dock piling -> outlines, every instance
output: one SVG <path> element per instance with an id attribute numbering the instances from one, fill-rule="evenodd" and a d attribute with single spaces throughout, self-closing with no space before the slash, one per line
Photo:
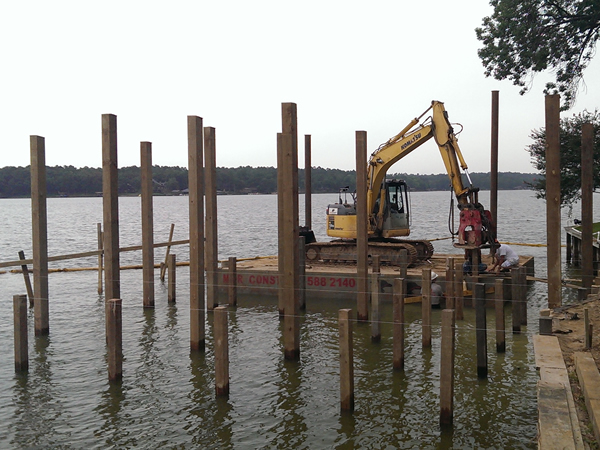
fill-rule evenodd
<path id="1" fill-rule="evenodd" d="M 421 289 L 422 305 L 422 348 L 430 348 L 432 343 L 431 328 L 431 268 L 422 269 L 422 285 Z"/>
<path id="2" fill-rule="evenodd" d="M 13 302 L 14 326 L 14 345 L 15 367 L 15 373 L 24 372 L 28 371 L 28 341 L 27 318 L 27 295 L 13 295 Z"/>
<path id="3" fill-rule="evenodd" d="M 140 142 L 141 168 L 141 208 L 142 240 L 143 280 L 143 308 L 154 308 L 155 304 L 154 279 L 154 241 L 153 236 L 154 232 L 153 227 L 153 191 L 152 168 L 152 144 L 149 142 Z"/>
<path id="4" fill-rule="evenodd" d="M 106 321 L 108 357 L 108 374 L 109 382 L 119 382 L 122 378 L 122 366 L 123 362 L 122 341 L 122 299 L 111 299 L 107 301 L 107 312 Z"/>
<path id="5" fill-rule="evenodd" d="M 440 425 L 451 425 L 453 421 L 453 404 L 454 382 L 455 341 L 455 311 L 444 309 L 442 312 L 441 336 L 440 389 Z"/>
<path id="6" fill-rule="evenodd" d="M 207 309 L 211 310 L 218 305 L 217 299 L 218 281 L 218 258 L 217 193 L 216 154 L 216 130 L 212 127 L 204 127 L 205 171 L 204 169 L 206 211 L 205 224 L 206 242 L 205 247 L 206 253 L 206 297 Z"/>
<path id="7" fill-rule="evenodd" d="M 476 335 L 477 357 L 477 373 L 479 378 L 487 378 L 488 369 L 487 348 L 487 334 L 486 311 L 485 288 L 485 283 L 478 283 L 474 285 L 474 290 L 476 301 Z"/>
<path id="8" fill-rule="evenodd" d="M 49 307 L 48 284 L 48 255 L 47 232 L 47 212 L 46 203 L 47 193 L 45 155 L 45 138 L 38 136 L 30 136 L 31 180 L 32 230 L 33 264 L 34 286 L 33 285 L 34 299 L 35 336 L 49 335 Z"/>
<path id="9" fill-rule="evenodd" d="M 357 321 L 368 321 L 368 223 L 366 199 L 364 195 L 358 195 L 356 202 L 356 208 L 357 252 Z M 357 192 L 367 192 L 366 180 L 367 176 L 366 170 L 367 164 L 367 135 L 366 131 L 356 131 L 355 135 L 356 155 L 356 186 Z"/>
<path id="10" fill-rule="evenodd" d="M 338 317 L 339 329 L 340 374 L 340 402 L 342 411 L 354 411 L 354 383 L 353 360 L 352 323 L 352 309 L 340 309 Z"/>
<path id="11" fill-rule="evenodd" d="M 176 302 L 176 254 L 170 254 L 168 262 L 168 303 L 172 303 Z"/>
<path id="12" fill-rule="evenodd" d="M 233 307 L 237 306 L 237 261 L 236 257 L 229 257 L 228 262 L 228 305 Z"/>
<path id="13" fill-rule="evenodd" d="M 221 306 L 214 308 L 214 342 L 215 364 L 215 389 L 217 397 L 229 395 L 229 357 L 228 334 L 228 315 L 227 307 Z"/>
<path id="14" fill-rule="evenodd" d="M 496 348 L 498 353 L 504 353 L 506 349 L 505 336 L 505 325 L 504 302 L 504 278 L 499 278 L 495 280 L 495 311 L 496 333 Z"/>
<path id="15" fill-rule="evenodd" d="M 405 319 L 404 303 L 406 295 L 406 278 L 395 278 L 393 286 L 393 366 L 394 370 L 404 370 L 404 365 L 405 353 L 404 349 L 405 333 L 404 325 Z"/>
<path id="16" fill-rule="evenodd" d="M 381 342 L 381 328 L 380 305 L 380 279 L 381 275 L 378 271 L 371 274 L 371 342 Z"/>

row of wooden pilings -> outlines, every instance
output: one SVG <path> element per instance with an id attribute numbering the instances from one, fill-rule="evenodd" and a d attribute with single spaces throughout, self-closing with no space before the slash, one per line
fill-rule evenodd
<path id="1" fill-rule="evenodd" d="M 188 152 L 190 280 L 190 347 L 192 351 L 205 351 L 205 311 L 216 308 L 218 266 L 216 180 L 216 147 L 215 128 L 203 126 L 203 118 L 188 115 Z M 279 209 L 279 260 L 282 285 L 279 311 L 288 325 L 284 334 L 286 359 L 299 359 L 298 293 L 300 250 L 303 246 L 298 243 L 298 165 L 296 104 L 285 102 L 282 106 L 282 131 L 277 138 Z M 103 114 L 102 123 L 103 231 L 99 233 L 99 268 L 103 268 L 106 305 L 106 323 L 107 343 L 120 347 L 120 283 L 117 151 L 117 123 L 115 114 Z M 33 299 L 35 336 L 49 335 L 48 254 L 47 233 L 45 139 L 40 136 L 30 136 L 31 171 L 33 288 L 29 295 Z M 152 143 L 140 142 L 143 281 L 143 308 L 154 308 L 154 259 L 152 185 Z M 305 136 L 306 188 L 306 218 L 309 229 L 311 216 L 310 185 L 310 135 Z M 117 356 L 109 359 L 109 379 L 116 382 L 122 378 L 122 364 Z M 26 368 L 21 349 L 23 340 L 15 341 L 16 367 Z M 169 298 L 174 301 L 174 270 L 170 279 Z M 122 356 L 122 348 L 110 348 L 109 354 Z M 20 300 L 15 300 L 15 310 L 21 311 Z M 229 264 L 235 271 L 235 258 Z"/>

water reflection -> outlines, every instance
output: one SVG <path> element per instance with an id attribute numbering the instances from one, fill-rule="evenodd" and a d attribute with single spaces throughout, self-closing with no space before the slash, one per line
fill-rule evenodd
<path id="1" fill-rule="evenodd" d="M 98 439 L 102 439 L 107 445 L 113 447 L 122 446 L 127 440 L 127 434 L 126 430 L 123 426 L 123 407 L 125 403 L 126 396 L 123 387 L 122 381 L 107 383 L 105 389 L 102 393 L 100 401 L 94 412 L 98 414 L 102 421 L 101 427 L 94 432 L 94 436 Z"/>
<path id="2" fill-rule="evenodd" d="M 53 354 L 50 345 L 51 341 L 49 336 L 37 336 L 34 340 L 34 353 L 29 363 L 29 373 L 15 374 L 15 382 L 13 386 L 14 422 L 8 426 L 14 431 L 14 437 L 11 441 L 11 445 L 30 447 L 40 446 L 42 447 L 54 445 L 60 438 L 57 430 L 60 426 L 59 422 L 63 412 L 63 406 L 60 400 L 60 393 L 53 378 L 52 363 Z"/>

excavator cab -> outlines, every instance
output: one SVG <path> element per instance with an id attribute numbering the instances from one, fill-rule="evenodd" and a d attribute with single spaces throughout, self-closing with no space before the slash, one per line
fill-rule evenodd
<path id="1" fill-rule="evenodd" d="M 402 180 L 385 180 L 384 185 L 383 194 L 386 198 L 382 217 L 381 236 L 385 238 L 400 236 L 407 236 L 410 232 L 409 228 L 410 222 L 408 189 L 407 184 Z"/>

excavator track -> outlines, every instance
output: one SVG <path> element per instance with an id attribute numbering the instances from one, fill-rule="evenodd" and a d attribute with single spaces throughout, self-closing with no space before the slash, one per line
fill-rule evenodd
<path id="1" fill-rule="evenodd" d="M 432 244 L 428 241 L 418 241 L 408 240 L 390 239 L 385 241 L 369 241 L 368 246 L 368 255 L 371 256 L 379 255 L 381 263 L 391 265 L 400 265 L 401 260 L 400 251 L 406 249 L 408 253 L 409 265 L 414 265 L 419 261 L 429 259 L 433 254 L 434 250 Z M 356 247 L 356 241 L 338 240 L 327 242 L 314 242 L 306 246 L 306 256 L 308 261 L 322 261 L 328 263 L 356 263 L 357 248 Z"/>

